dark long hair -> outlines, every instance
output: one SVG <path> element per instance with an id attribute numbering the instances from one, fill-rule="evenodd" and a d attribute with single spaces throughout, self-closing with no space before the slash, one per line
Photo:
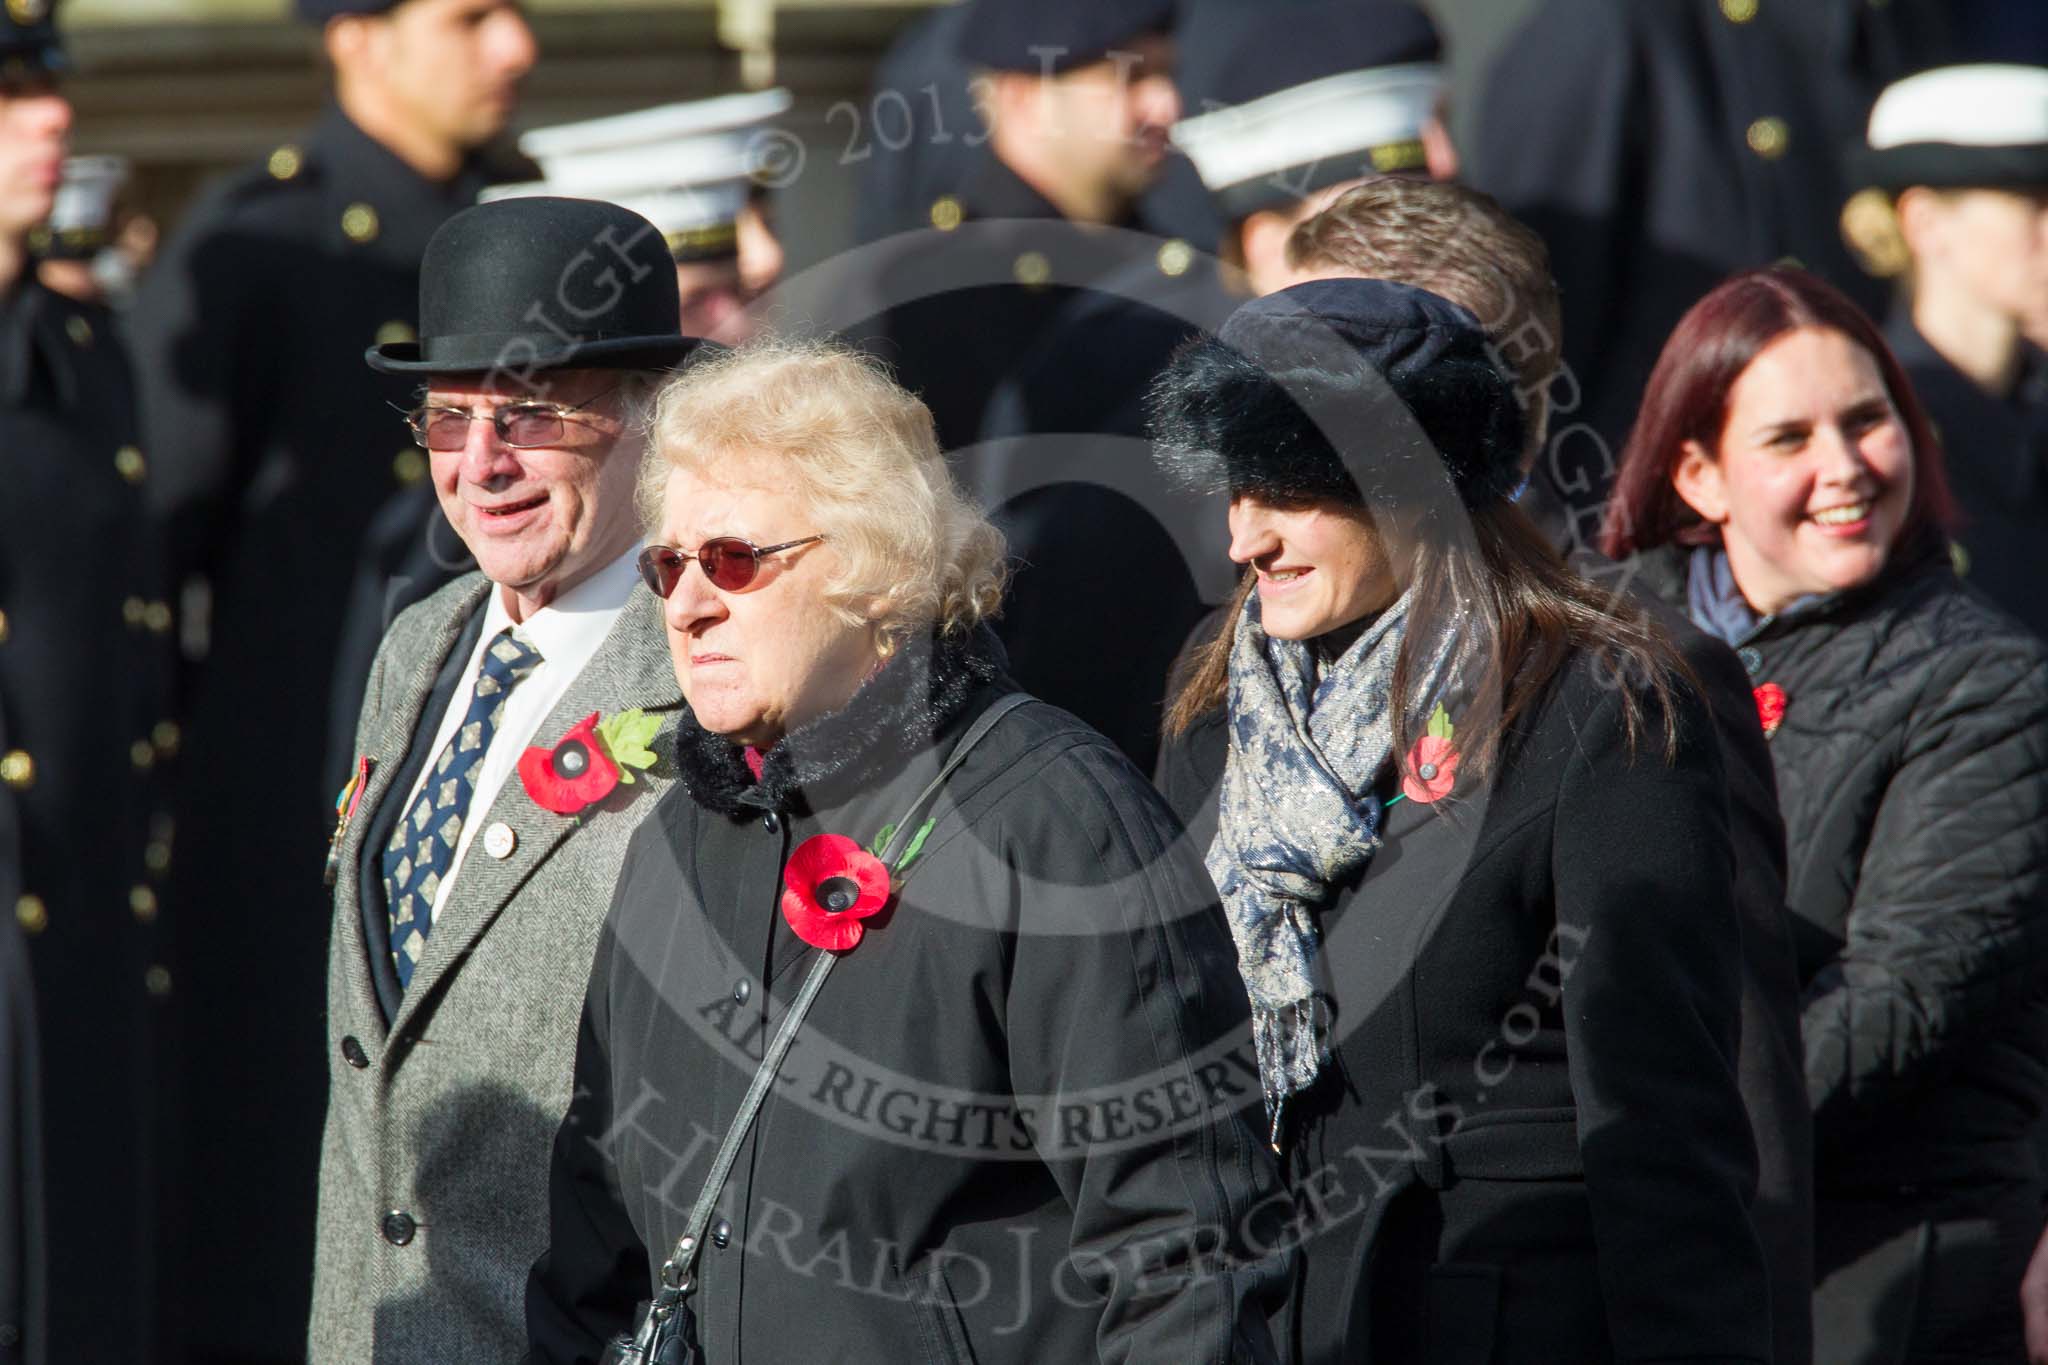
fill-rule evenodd
<path id="1" fill-rule="evenodd" d="M 1427 646 L 1430 622 L 1455 621 L 1469 658 L 1478 664 L 1476 695 L 1499 699 L 1475 717 L 1458 721 L 1461 770 L 1483 780 L 1492 773 L 1506 737 L 1540 704 L 1552 681 L 1577 650 L 1589 650 L 1620 686 L 1626 737 L 1633 747 L 1647 726 L 1646 700 L 1655 699 L 1662 754 L 1667 762 L 1676 756 L 1678 736 L 1673 690 L 1676 679 L 1697 682 L 1649 615 L 1602 591 L 1572 571 L 1524 513 L 1510 502 L 1494 501 L 1471 510 L 1468 536 L 1432 518 L 1407 552 L 1411 624 L 1397 656 L 1392 682 L 1396 753 L 1410 753 L 1421 700 L 1410 695 L 1415 651 Z M 1165 732 L 1174 737 L 1226 702 L 1230 651 L 1238 617 L 1256 583 L 1249 571 L 1242 580 L 1219 633 L 1193 650 L 1167 708 Z"/>
<path id="2" fill-rule="evenodd" d="M 1677 493 L 1673 478 L 1688 440 L 1718 452 L 1732 388 L 1757 355 L 1778 337 L 1804 327 L 1828 328 L 1842 333 L 1871 356 L 1912 442 L 1915 483 L 1913 498 L 1895 544 L 1909 545 L 1952 524 L 1955 516 L 1940 447 L 1925 410 L 1879 330 L 1845 295 L 1807 271 L 1779 266 L 1736 274 L 1707 294 L 1684 315 L 1665 344 L 1649 380 L 1638 418 L 1625 446 L 1602 530 L 1600 549 L 1616 560 L 1672 542 L 1695 545 L 1719 543 L 1718 528 L 1703 521 Z"/>

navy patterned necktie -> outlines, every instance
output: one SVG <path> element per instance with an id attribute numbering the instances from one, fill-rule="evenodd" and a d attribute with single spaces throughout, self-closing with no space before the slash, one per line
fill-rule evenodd
<path id="1" fill-rule="evenodd" d="M 440 885 L 452 865 L 482 763 L 513 687 L 543 662 L 539 652 L 507 629 L 495 636 L 485 651 L 470 704 L 460 726 L 436 757 L 411 808 L 399 824 L 382 856 L 382 877 L 389 921 L 390 950 L 401 988 L 408 987 L 432 929 L 433 907 Z"/>

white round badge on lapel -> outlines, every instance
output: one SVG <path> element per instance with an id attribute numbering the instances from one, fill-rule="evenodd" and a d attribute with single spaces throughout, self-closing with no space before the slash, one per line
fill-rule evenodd
<path id="1" fill-rule="evenodd" d="M 490 824 L 484 832 L 483 841 L 486 853 L 495 859 L 505 859 L 515 851 L 517 844 L 517 836 L 510 826 L 501 821 Z"/>

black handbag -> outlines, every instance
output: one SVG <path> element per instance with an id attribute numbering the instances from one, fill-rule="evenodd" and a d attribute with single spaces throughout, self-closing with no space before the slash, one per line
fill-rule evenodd
<path id="1" fill-rule="evenodd" d="M 768 1046 L 714 1159 L 705 1183 L 670 1254 L 659 1270 L 660 1289 L 639 1318 L 634 1335 L 613 1338 L 599 1365 L 700 1365 L 702 1359 L 691 1301 L 698 1287 L 694 1266 L 717 1201 L 742 1144 L 808 1011 L 841 954 L 820 949 Z M 953 749 L 943 767 L 894 826 L 879 856 L 888 865 L 950 776 L 1004 716 L 1031 699 L 1014 692 L 999 699 L 982 713 Z M 897 886 L 909 879 L 907 870 Z"/>

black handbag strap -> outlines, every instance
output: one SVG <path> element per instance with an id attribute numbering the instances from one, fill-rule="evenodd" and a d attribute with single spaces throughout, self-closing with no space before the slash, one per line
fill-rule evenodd
<path id="1" fill-rule="evenodd" d="M 713 1161 L 707 1180 L 689 1215 L 685 1228 L 660 1271 L 661 1286 L 642 1333 L 671 1318 L 683 1299 L 695 1290 L 694 1267 L 706 1228 L 740 1148 L 767 1095 L 808 1010 L 841 954 L 821 949 L 814 960 L 769 1044 Z M 946 782 L 971 752 L 1007 714 L 1032 700 L 1026 693 L 1008 693 L 986 708 L 955 746 L 944 765 L 895 826 L 879 857 L 886 866 Z M 898 888 L 908 880 L 912 867 L 897 883 Z"/>

